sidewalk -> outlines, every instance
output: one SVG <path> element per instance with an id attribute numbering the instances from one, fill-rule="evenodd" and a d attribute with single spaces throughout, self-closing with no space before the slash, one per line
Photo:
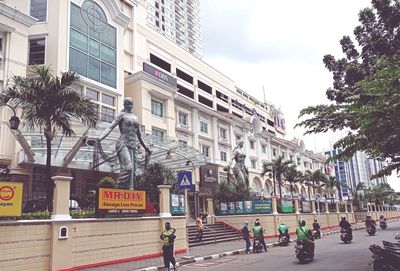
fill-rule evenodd
<path id="1" fill-rule="evenodd" d="M 183 253 L 175 256 L 177 266 L 197 261 L 198 262 L 214 258 L 218 258 L 231 255 L 244 253 L 244 249 L 245 245 L 243 240 L 238 240 L 236 241 L 232 241 L 201 246 L 190 248 L 188 254 Z M 109 265 L 94 268 L 82 269 L 80 270 L 91 271 L 123 271 L 146 270 L 163 270 L 163 257 L 157 257 L 155 258 Z M 268 247 L 270 248 L 277 245 L 277 237 L 270 238 L 265 238 Z M 323 235 L 327 235 L 337 233 L 340 231 L 339 227 L 335 227 L 327 230 L 322 230 Z M 364 223 L 353 224 L 353 230 L 356 230 L 365 228 Z"/>

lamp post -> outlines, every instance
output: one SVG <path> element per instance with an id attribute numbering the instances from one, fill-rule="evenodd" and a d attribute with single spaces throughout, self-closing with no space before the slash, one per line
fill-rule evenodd
<path id="1" fill-rule="evenodd" d="M 20 122 L 20 120 L 16 115 L 15 109 L 11 106 L 7 104 L 3 105 L 6 106 L 12 109 L 14 114 L 14 116 L 11 116 L 10 120 L 9 121 L 10 129 L 15 130 L 17 130 L 19 126 Z"/>
<path id="2" fill-rule="evenodd" d="M 275 171 L 273 167 L 272 168 L 272 174 L 270 171 L 269 178 L 272 178 L 273 184 L 273 195 L 276 196 L 276 190 L 275 175 Z"/>

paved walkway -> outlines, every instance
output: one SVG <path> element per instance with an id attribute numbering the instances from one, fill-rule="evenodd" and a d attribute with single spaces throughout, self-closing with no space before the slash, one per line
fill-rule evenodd
<path id="1" fill-rule="evenodd" d="M 189 256 L 196 258 L 211 258 L 211 255 L 218 256 L 226 256 L 221 254 L 231 254 L 229 252 L 233 252 L 236 254 L 243 253 L 245 245 L 243 240 L 236 240 L 238 241 L 233 241 L 218 243 L 190 248 L 188 254 L 179 254 L 175 256 L 176 261 L 180 263 L 188 262 L 185 257 Z M 158 258 L 147 259 L 116 264 L 108 265 L 100 267 L 93 268 L 81 269 L 87 271 L 128 271 L 141 270 L 152 267 L 158 267 L 159 270 L 163 265 L 163 257 L 156 257 Z M 267 238 L 265 240 L 269 247 L 276 245 L 277 237 Z M 325 234 L 337 233 L 340 227 L 336 227 L 328 230 L 321 231 Z M 363 224 L 357 223 L 359 224 L 353 225 L 353 229 L 364 228 Z M 157 268 L 153 268 L 152 270 L 157 270 Z M 189 262 L 193 262 L 192 258 Z"/>

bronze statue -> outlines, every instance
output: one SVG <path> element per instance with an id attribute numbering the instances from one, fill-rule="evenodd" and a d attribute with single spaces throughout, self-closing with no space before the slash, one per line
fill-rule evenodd
<path id="1" fill-rule="evenodd" d="M 133 99 L 127 96 L 124 100 L 124 108 L 114 121 L 104 131 L 97 140 L 101 141 L 109 135 L 118 124 L 120 132 L 120 136 L 116 144 L 116 150 L 120 166 L 120 172 L 118 180 L 118 186 L 121 188 L 128 188 L 132 191 L 134 188 L 134 179 L 135 179 L 138 161 L 138 154 L 139 142 L 146 151 L 146 155 L 150 155 L 151 153 L 150 149 L 145 144 L 142 139 L 140 129 L 140 124 L 136 116 L 131 112 L 133 108 Z M 94 145 L 89 140 L 87 144 Z"/>
<path id="2" fill-rule="evenodd" d="M 229 172 L 232 165 L 233 161 L 235 161 L 235 164 L 232 169 L 236 180 L 239 181 L 239 180 L 245 182 L 247 186 L 248 184 L 249 186 L 249 173 L 247 168 L 245 165 L 245 161 L 246 155 L 243 151 L 242 149 L 244 145 L 244 143 L 242 140 L 238 140 L 237 143 L 232 152 L 232 159 L 229 163 L 227 167 L 224 168 L 225 172 L 226 170 L 229 176 Z"/>

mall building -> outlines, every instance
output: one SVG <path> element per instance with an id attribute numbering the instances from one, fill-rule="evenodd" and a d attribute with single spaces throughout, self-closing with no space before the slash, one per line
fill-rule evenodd
<path id="1" fill-rule="evenodd" d="M 88 131 L 77 122 L 75 126 L 76 136 L 71 138 L 57 136 L 53 142 L 52 161 L 54 170 L 74 177 L 71 187 L 71 198 L 79 200 L 85 198 L 89 188 L 104 176 L 118 177 L 118 165 L 110 163 L 100 163 L 101 157 L 94 158 L 95 151 L 82 142 L 82 135 L 99 135 L 121 110 L 124 97 L 132 97 L 134 101 L 134 113 L 142 123 L 145 140 L 153 150 L 153 160 L 163 163 L 177 170 L 195 170 L 194 180 L 196 187 L 189 195 L 190 208 L 194 209 L 194 200 L 198 199 L 199 211 L 207 211 L 206 198 L 210 197 L 210 186 L 214 182 L 227 180 L 227 175 L 223 168 L 232 160 L 232 151 L 238 140 L 243 140 L 251 187 L 254 192 L 270 196 L 273 186 L 271 178 L 260 176 L 263 162 L 269 161 L 281 155 L 295 162 L 301 171 L 323 169 L 325 157 L 306 150 L 303 141 L 298 139 L 285 140 L 285 125 L 283 117 L 272 105 L 259 101 L 229 78 L 200 59 L 194 51 L 178 43 L 161 31 L 162 27 L 151 23 L 148 16 L 149 8 L 145 0 L 69 0 L 61 1 L 39 0 L 21 1 L 5 0 L 0 2 L 0 88 L 5 88 L 11 75 L 27 76 L 31 65 L 48 65 L 57 75 L 71 69 L 80 75 L 82 84 L 77 90 L 90 97 L 97 106 L 102 121 L 96 130 Z M 45 139 L 40 131 L 26 131 L 24 127 L 14 133 L 8 126 L 8 121 L 14 113 L 9 107 L 0 108 L 0 167 L 7 169 L 7 174 L 0 175 L 0 180 L 24 182 L 24 200 L 44 194 Z M 103 144 L 103 149 L 112 154 L 118 130 Z M 295 194 L 306 197 L 308 189 L 304 186 L 296 185 Z M 162 7 L 164 0 L 151 0 L 151 6 Z M 21 111 L 17 107 L 16 114 L 20 117 Z M 165 153 L 172 160 L 165 161 Z M 283 192 L 289 194 L 288 186 Z"/>

